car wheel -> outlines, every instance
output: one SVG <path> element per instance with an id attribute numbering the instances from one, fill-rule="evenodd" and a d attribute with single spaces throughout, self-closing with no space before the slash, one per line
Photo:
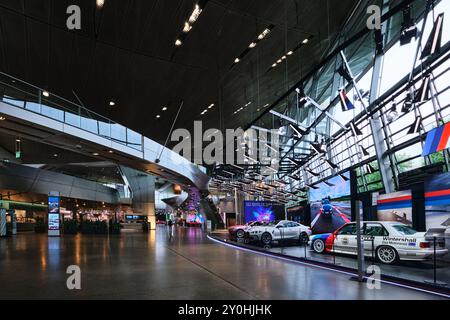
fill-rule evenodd
<path id="1" fill-rule="evenodd" d="M 266 232 L 261 235 L 261 242 L 265 245 L 270 245 L 272 241 L 272 235 L 271 237 L 270 233 Z"/>
<path id="2" fill-rule="evenodd" d="M 378 248 L 376 252 L 378 260 L 383 263 L 386 264 L 392 264 L 396 262 L 398 258 L 398 255 L 395 249 L 391 247 L 387 246 L 382 246 Z"/>
<path id="3" fill-rule="evenodd" d="M 302 232 L 300 235 L 299 239 L 299 243 L 302 244 L 307 245 L 309 241 L 309 237 L 306 233 Z"/>
<path id="4" fill-rule="evenodd" d="M 312 245 L 313 249 L 316 253 L 322 254 L 325 250 L 325 244 L 323 240 L 322 239 L 318 239 L 314 241 Z"/>
<path id="5" fill-rule="evenodd" d="M 237 238 L 244 238 L 245 234 L 244 230 L 241 229 L 237 231 L 236 234 Z"/>

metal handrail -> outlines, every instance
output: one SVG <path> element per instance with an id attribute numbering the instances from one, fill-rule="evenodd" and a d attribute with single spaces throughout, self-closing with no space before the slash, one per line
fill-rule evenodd
<path id="1" fill-rule="evenodd" d="M 19 106 L 9 103 L 4 98 L 25 103 L 23 107 L 29 111 L 76 127 L 82 130 L 99 135 L 112 141 L 120 143 L 130 147 L 136 150 L 143 151 L 144 147 L 143 142 L 144 137 L 143 135 L 128 128 L 87 108 L 29 83 L 0 71 L 0 86 L 30 97 L 37 99 L 35 101 L 22 97 L 15 96 L 13 92 L 3 92 L 3 98 L 3 102 L 20 108 Z M 42 111 L 43 106 L 59 110 L 64 113 L 63 119 L 49 116 Z M 118 139 L 112 135 L 112 125 L 117 125 L 123 127 L 125 132 L 124 139 Z M 97 123 L 96 130 L 90 130 L 83 127 L 82 123 L 83 119 L 95 121 Z M 68 122 L 66 118 L 66 113 L 75 113 L 75 116 L 79 117 L 79 125 Z M 141 142 L 136 144 L 136 141 L 129 141 L 128 137 L 129 131 L 133 131 Z M 101 134 L 99 122 L 102 122 L 109 126 L 107 135 Z M 37 103 L 40 107 L 39 111 L 26 108 L 27 103 Z M 43 103 L 43 93 L 49 92 L 49 97 L 44 97 L 48 104 Z M 5 79 L 10 81 L 5 81 Z"/>

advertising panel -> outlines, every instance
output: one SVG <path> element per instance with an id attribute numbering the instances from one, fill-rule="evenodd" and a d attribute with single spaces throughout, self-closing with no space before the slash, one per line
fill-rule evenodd
<path id="1" fill-rule="evenodd" d="M 392 221 L 399 222 L 403 223 L 412 227 L 413 223 L 412 218 L 412 194 L 411 190 L 407 190 L 378 196 L 377 205 L 377 217 L 378 221 Z"/>
<path id="2" fill-rule="evenodd" d="M 346 223 L 351 222 L 351 216 L 350 185 L 349 174 L 348 172 L 343 175 L 348 179 L 344 179 L 339 176 L 333 178 L 327 181 L 327 184 L 323 183 L 319 184 L 317 189 L 310 190 L 309 195 L 311 206 L 311 227 L 313 234 L 329 233 L 333 232 Z"/>
<path id="3" fill-rule="evenodd" d="M 427 229 L 434 228 L 447 228 L 447 234 L 450 233 L 449 229 L 450 223 L 450 172 L 430 177 L 425 180 L 425 202 L 426 224 Z"/>
<path id="4" fill-rule="evenodd" d="M 270 221 L 281 220 L 285 218 L 285 205 L 277 203 L 268 201 L 244 201 L 244 213 L 245 223 L 256 221 L 265 221 L 269 222 Z"/>
<path id="5" fill-rule="evenodd" d="M 59 195 L 56 194 L 58 193 L 50 193 L 48 197 L 48 235 L 51 236 L 60 236 L 60 199 Z"/>

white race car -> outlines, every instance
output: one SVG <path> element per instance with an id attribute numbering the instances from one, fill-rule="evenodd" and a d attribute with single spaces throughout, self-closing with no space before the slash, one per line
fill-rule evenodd
<path id="1" fill-rule="evenodd" d="M 361 222 L 362 229 L 361 231 L 364 248 L 364 255 L 369 257 L 373 256 L 383 263 L 387 264 L 391 264 L 399 260 L 414 260 L 419 261 L 432 258 L 435 250 L 434 245 L 434 239 L 426 236 L 426 232 L 418 232 L 412 228 L 402 223 L 396 222 L 390 222 L 374 221 L 372 222 Z M 332 234 L 315 235 L 311 239 L 311 246 L 316 253 L 331 252 L 356 255 L 357 251 L 356 223 L 349 223 L 344 225 Z M 448 249 L 446 249 L 444 231 L 440 230 L 434 230 L 436 238 L 436 256 L 442 256 L 448 253 Z"/>
<path id="2" fill-rule="evenodd" d="M 263 226 L 254 226 L 246 230 L 246 235 L 250 240 L 257 241 L 261 241 L 265 245 L 270 245 L 272 241 L 287 240 L 297 240 L 302 244 L 306 244 L 309 242 L 309 238 L 312 232 L 310 228 L 293 221 L 281 220 L 283 221 L 275 221 Z"/>

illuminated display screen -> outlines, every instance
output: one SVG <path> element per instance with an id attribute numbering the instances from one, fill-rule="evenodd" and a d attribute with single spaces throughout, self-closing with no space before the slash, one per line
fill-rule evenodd
<path id="1" fill-rule="evenodd" d="M 263 221 L 267 222 L 276 220 L 280 220 L 285 218 L 285 209 L 284 205 L 268 201 L 244 201 L 244 217 L 246 223 L 256 221 Z"/>
<path id="2" fill-rule="evenodd" d="M 200 214 L 187 214 L 186 219 L 187 223 L 195 223 L 202 224 L 204 223 L 204 219 L 202 215 Z"/>
<path id="3" fill-rule="evenodd" d="M 333 177 L 326 182 L 330 185 L 323 183 L 317 184 L 318 189 L 311 189 L 309 192 L 309 198 L 310 202 L 319 201 L 326 198 L 337 199 L 350 196 L 351 191 L 350 187 L 349 172 L 343 174 L 349 181 L 345 181 L 339 176 Z"/>
<path id="4" fill-rule="evenodd" d="M 51 213 L 59 213 L 60 210 L 59 205 L 60 198 L 59 197 L 49 196 L 48 199 L 48 212 Z"/>

